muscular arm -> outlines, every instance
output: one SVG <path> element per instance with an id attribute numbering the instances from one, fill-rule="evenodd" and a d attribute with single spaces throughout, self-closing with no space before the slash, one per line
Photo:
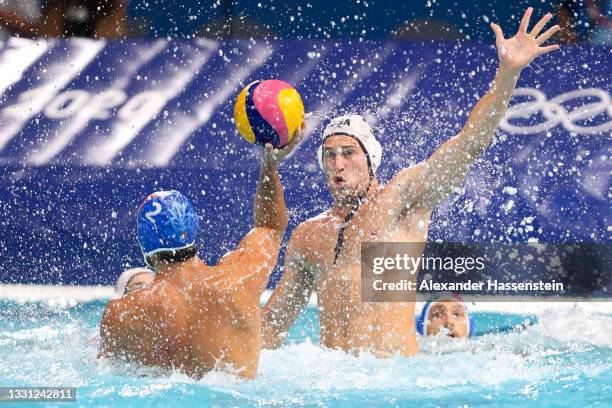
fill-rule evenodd
<path id="1" fill-rule="evenodd" d="M 423 163 L 417 166 L 404 170 L 397 175 L 392 182 L 400 191 L 402 203 L 409 203 L 412 207 L 432 209 L 441 201 L 450 195 L 454 189 L 459 186 L 468 173 L 471 166 L 485 150 L 489 144 L 496 128 L 507 111 L 507 107 L 518 78 L 518 74 L 500 66 L 488 92 L 479 100 L 470 113 L 467 122 L 459 133 L 441 146 Z"/>
<path id="2" fill-rule="evenodd" d="M 300 239 L 299 226 L 289 242 L 285 260 L 284 272 L 281 279 L 263 310 L 262 317 L 262 347 L 268 349 L 274 349 L 282 346 L 288 330 L 307 303 L 314 288 L 314 280 L 311 273 L 307 270 L 301 257 L 296 247 Z"/>
<path id="3" fill-rule="evenodd" d="M 226 287 L 233 287 L 239 290 L 248 289 L 246 295 L 259 297 L 265 288 L 270 274 L 276 263 L 281 243 L 288 221 L 283 189 L 277 170 L 277 161 L 272 157 L 271 150 L 267 148 L 261 161 L 260 174 L 254 201 L 254 220 L 255 228 L 246 235 L 235 250 L 225 255 L 219 262 L 226 276 L 221 280 Z"/>
<path id="4" fill-rule="evenodd" d="M 436 150 L 430 158 L 423 163 L 400 172 L 390 184 L 391 189 L 399 194 L 399 201 L 402 205 L 398 212 L 405 206 L 417 207 L 431 209 L 444 199 L 460 184 L 467 174 L 471 166 L 484 151 L 489 144 L 494 131 L 505 114 L 521 70 L 538 56 L 559 48 L 555 45 L 541 47 L 542 43 L 549 39 L 560 28 L 555 25 L 540 35 L 541 31 L 552 16 L 548 14 L 537 23 L 531 32 L 527 32 L 530 17 L 533 10 L 529 8 L 524 15 L 517 33 L 513 38 L 504 39 L 501 28 L 495 24 L 491 24 L 495 34 L 499 60 L 499 68 L 489 90 L 477 103 L 472 110 L 466 123 L 459 133 Z"/>
<path id="5" fill-rule="evenodd" d="M 261 163 L 260 170 L 260 175 L 257 187 L 254 204 L 254 222 L 256 228 L 267 228 L 274 231 L 279 234 L 281 238 L 284 233 L 288 223 L 287 214 L 284 198 L 284 194 L 278 173 L 276 164 L 273 162 L 264 158 Z"/>
<path id="6" fill-rule="evenodd" d="M 260 175 L 256 193 L 254 209 L 255 219 L 255 227 L 267 228 L 279 233 L 281 240 L 286 229 L 288 222 L 283 190 L 277 170 L 277 165 L 294 151 L 304 138 L 305 121 L 298 130 L 289 144 L 281 149 L 273 149 L 271 144 L 266 144 L 263 151 L 260 169 Z"/>

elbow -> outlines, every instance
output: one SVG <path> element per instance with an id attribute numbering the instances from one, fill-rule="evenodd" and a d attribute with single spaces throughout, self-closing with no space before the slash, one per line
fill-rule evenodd
<path id="1" fill-rule="evenodd" d="M 268 215 L 261 217 L 255 216 L 254 224 L 256 228 L 264 228 L 269 229 L 274 231 L 282 238 L 288 226 L 288 219 L 286 211 L 274 216 Z"/>
<path id="2" fill-rule="evenodd" d="M 472 129 L 468 132 L 464 133 L 467 143 L 463 144 L 466 153 L 471 161 L 474 161 L 480 157 L 488 147 L 490 143 L 495 130 L 495 128 L 488 128 L 484 129 Z"/>

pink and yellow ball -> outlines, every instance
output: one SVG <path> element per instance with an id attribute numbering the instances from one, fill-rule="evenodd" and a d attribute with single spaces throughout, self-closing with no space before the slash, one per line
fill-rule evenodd
<path id="1" fill-rule="evenodd" d="M 267 143 L 271 143 L 276 149 L 288 144 L 302 124 L 304 113 L 304 107 L 299 93 L 289 84 L 280 80 L 265 80 L 252 82 L 241 91 L 234 107 L 234 120 L 240 134 L 249 142 L 263 146 Z"/>

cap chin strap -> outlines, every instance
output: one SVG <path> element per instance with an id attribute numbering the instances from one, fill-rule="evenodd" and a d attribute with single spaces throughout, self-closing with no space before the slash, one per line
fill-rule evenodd
<path id="1" fill-rule="evenodd" d="M 349 223 L 361 205 L 363 200 L 369 191 L 374 178 L 374 174 L 369 153 L 368 152 L 362 142 L 355 136 L 343 133 L 342 134 L 350 137 L 357 141 L 365 155 L 367 160 L 369 176 L 368 184 L 365 190 L 359 193 L 356 198 L 349 211 L 345 217 L 341 228 L 338 234 L 336 245 L 334 249 L 334 259 L 333 264 L 336 264 L 340 253 L 343 247 L 346 229 Z M 336 135 L 337 134 L 331 134 L 325 138 L 323 142 L 329 137 Z"/>
<path id="2" fill-rule="evenodd" d="M 363 200 L 368 193 L 372 183 L 373 178 L 373 174 L 369 165 L 370 170 L 370 175 L 369 179 L 368 184 L 365 190 L 358 194 L 349 211 L 345 217 L 341 228 L 338 234 L 336 245 L 334 249 L 334 259 L 333 264 L 336 264 L 340 253 L 343 247 L 345 235 L 345 231 L 354 215 L 358 210 Z"/>

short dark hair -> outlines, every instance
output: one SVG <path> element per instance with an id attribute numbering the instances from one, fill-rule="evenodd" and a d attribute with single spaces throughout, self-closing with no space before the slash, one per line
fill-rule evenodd
<path id="1" fill-rule="evenodd" d="M 197 254 L 197 250 L 195 245 L 189 246 L 191 247 L 175 250 L 161 251 L 147 257 L 147 262 L 151 265 L 157 265 L 161 263 L 170 264 L 170 263 L 183 262 L 193 257 Z"/>

